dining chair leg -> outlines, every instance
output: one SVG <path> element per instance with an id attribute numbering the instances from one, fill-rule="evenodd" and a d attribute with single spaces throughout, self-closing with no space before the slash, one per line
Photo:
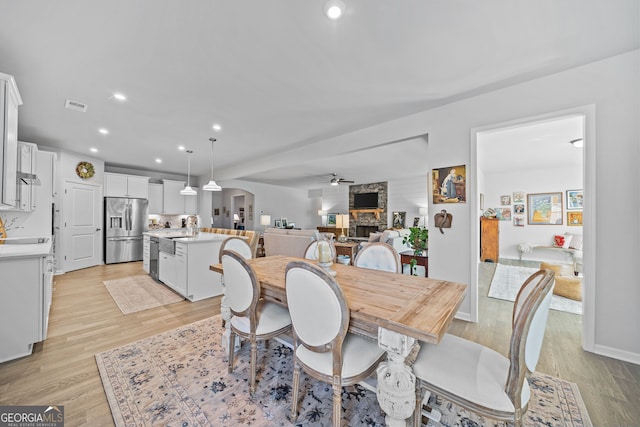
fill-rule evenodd
<path id="1" fill-rule="evenodd" d="M 333 427 L 337 427 L 341 426 L 341 395 L 342 387 L 340 382 L 336 383 L 334 379 L 333 390 Z"/>
<path id="2" fill-rule="evenodd" d="M 298 363 L 294 360 L 293 378 L 292 387 L 292 397 L 290 413 L 290 421 L 294 424 L 298 416 L 297 411 L 298 404 L 299 386 L 300 371 L 301 369 Z"/>
<path id="3" fill-rule="evenodd" d="M 420 386 L 420 381 L 416 378 L 416 403 L 414 411 L 413 422 L 413 427 L 421 427 L 422 421 L 422 406 L 423 394 L 422 389 Z"/>
<path id="4" fill-rule="evenodd" d="M 250 378 L 250 392 L 252 395 L 255 391 L 256 385 L 256 375 L 257 353 L 257 340 L 253 339 L 251 342 L 251 348 L 250 371 L 251 369 Z"/>
<path id="5" fill-rule="evenodd" d="M 230 374 L 233 370 L 234 360 L 234 348 L 235 338 L 236 334 L 234 333 L 232 329 L 230 329 L 230 338 L 229 342 L 230 342 L 229 348 L 228 365 L 228 371 Z"/>

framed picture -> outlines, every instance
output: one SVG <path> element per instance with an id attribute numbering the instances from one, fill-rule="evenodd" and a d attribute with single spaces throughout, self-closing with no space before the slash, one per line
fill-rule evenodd
<path id="1" fill-rule="evenodd" d="M 282 228 L 282 223 L 280 219 L 276 219 L 274 224 L 275 228 Z"/>
<path id="2" fill-rule="evenodd" d="M 527 194 L 528 225 L 562 225 L 563 223 L 562 193 L 558 192 L 552 193 L 543 193 Z"/>
<path id="3" fill-rule="evenodd" d="M 454 166 L 436 169 L 432 169 L 432 195 L 434 204 L 449 203 L 466 203 L 466 169 L 465 165 Z"/>
<path id="4" fill-rule="evenodd" d="M 583 210 L 583 190 L 566 190 L 566 202 L 567 210 Z"/>
<path id="5" fill-rule="evenodd" d="M 513 221 L 513 225 L 517 227 L 524 227 L 525 223 L 525 218 L 522 216 L 514 216 Z"/>
<path id="6" fill-rule="evenodd" d="M 523 204 L 515 204 L 513 205 L 514 213 L 517 214 L 524 214 L 525 210 L 525 205 Z"/>
<path id="7" fill-rule="evenodd" d="M 420 218 L 418 217 L 414 217 L 413 223 L 413 227 L 417 227 L 419 226 Z"/>
<path id="8" fill-rule="evenodd" d="M 479 198 L 479 207 L 481 211 L 484 211 L 484 194 L 482 193 L 480 193 Z"/>
<path id="9" fill-rule="evenodd" d="M 406 212 L 393 212 L 393 215 L 392 228 L 397 229 L 401 229 L 405 228 L 405 226 Z"/>
<path id="10" fill-rule="evenodd" d="M 567 222 L 568 226 L 582 226 L 582 211 L 578 211 L 574 212 L 567 212 Z"/>
<path id="11" fill-rule="evenodd" d="M 285 228 L 288 226 L 287 218 L 281 218 L 280 221 L 281 221 L 281 225 L 284 229 Z"/>
<path id="12" fill-rule="evenodd" d="M 513 202 L 514 204 L 519 203 L 524 203 L 525 201 L 525 193 L 523 192 L 518 191 L 513 193 Z"/>
<path id="13" fill-rule="evenodd" d="M 506 206 L 511 205 L 511 196 L 509 195 L 504 195 L 500 197 L 501 203 L 502 206 Z"/>
<path id="14" fill-rule="evenodd" d="M 220 209 L 218 208 L 214 208 L 214 216 L 219 216 L 220 214 Z"/>
<path id="15" fill-rule="evenodd" d="M 331 213 L 327 214 L 327 226 L 331 227 L 335 227 L 336 225 L 336 219 L 337 213 Z"/>
<path id="16" fill-rule="evenodd" d="M 511 212 L 511 208 L 497 208 L 496 210 L 498 214 L 497 216 L 499 220 L 504 221 L 511 221 L 512 217 Z"/>

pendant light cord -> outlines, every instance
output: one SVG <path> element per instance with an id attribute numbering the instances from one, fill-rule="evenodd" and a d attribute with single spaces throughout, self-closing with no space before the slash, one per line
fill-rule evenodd
<path id="1" fill-rule="evenodd" d="M 214 178 L 214 142 L 217 140 L 214 138 L 210 138 L 211 144 L 211 150 L 212 154 L 211 159 L 211 179 L 213 182 Z"/>

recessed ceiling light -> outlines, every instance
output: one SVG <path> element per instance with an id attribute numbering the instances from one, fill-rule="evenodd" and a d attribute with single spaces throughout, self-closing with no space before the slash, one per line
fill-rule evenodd
<path id="1" fill-rule="evenodd" d="M 185 150 L 185 146 L 181 145 L 179 145 L 178 148 L 178 150 L 183 151 Z"/>
<path id="2" fill-rule="evenodd" d="M 126 99 L 127 99 L 125 95 L 121 93 L 116 93 L 118 92 L 114 93 L 113 92 L 113 97 L 118 100 L 121 101 L 126 101 Z"/>
<path id="3" fill-rule="evenodd" d="M 345 8 L 345 4 L 340 0 L 330 0 L 325 3 L 324 7 L 324 11 L 327 17 L 333 20 L 340 18 L 344 12 Z"/>
<path id="4" fill-rule="evenodd" d="M 213 130 L 218 131 L 222 130 L 221 129 L 221 125 L 217 124 L 213 124 L 213 127 L 212 125 Z"/>
<path id="5" fill-rule="evenodd" d="M 155 161 L 157 163 L 162 163 L 162 159 L 160 158 L 156 158 Z"/>
<path id="6" fill-rule="evenodd" d="M 110 134 L 109 133 L 109 131 L 105 128 L 102 128 L 98 129 L 98 132 L 104 135 Z"/>
<path id="7" fill-rule="evenodd" d="M 97 153 L 98 151 L 98 149 L 96 148 L 90 148 L 90 151 L 94 153 Z"/>

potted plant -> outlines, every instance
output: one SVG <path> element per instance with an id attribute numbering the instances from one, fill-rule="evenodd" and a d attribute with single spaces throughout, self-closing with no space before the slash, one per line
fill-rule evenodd
<path id="1" fill-rule="evenodd" d="M 426 252 L 428 245 L 428 229 L 424 227 L 409 227 L 410 233 L 403 237 L 403 244 L 408 244 L 412 249 L 414 253 L 414 256 L 419 256 Z M 410 262 L 411 270 L 413 273 L 417 264 L 417 260 L 413 257 Z"/>

